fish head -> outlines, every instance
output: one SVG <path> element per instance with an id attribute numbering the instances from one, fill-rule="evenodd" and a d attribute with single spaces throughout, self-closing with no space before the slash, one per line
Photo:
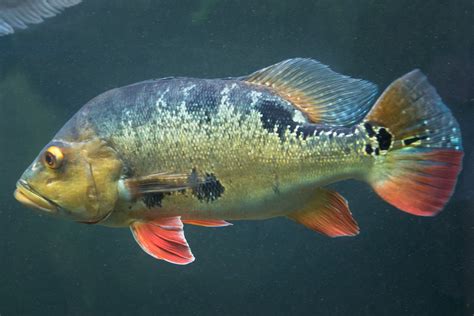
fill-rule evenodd
<path id="1" fill-rule="evenodd" d="M 79 142 L 53 141 L 46 146 L 18 180 L 16 190 L 14 194 L 15 198 L 24 205 L 41 210 L 51 215 L 67 218 L 80 222 L 94 224 L 102 221 L 108 217 L 113 210 L 118 198 L 117 183 L 120 178 L 122 170 L 122 163 L 116 152 L 104 141 L 94 138 Z"/>

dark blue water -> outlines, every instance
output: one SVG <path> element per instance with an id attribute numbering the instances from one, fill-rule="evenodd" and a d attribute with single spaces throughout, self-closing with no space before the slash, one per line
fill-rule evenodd
<path id="1" fill-rule="evenodd" d="M 474 311 L 474 172 L 473 168 L 474 70 L 474 5 L 472 1 L 435 1 L 341 0 L 256 1 L 204 0 L 199 1 L 143 0 L 86 0 L 81 4 L 42 24 L 0 39 L 0 315 L 347 315 L 472 315 Z M 356 182 L 338 183 L 337 188 L 348 200 L 362 233 L 354 238 L 329 239 L 285 219 L 236 223 L 231 227 L 216 229 L 186 227 L 186 236 L 198 261 L 183 267 L 156 261 L 139 249 L 128 230 L 81 225 L 44 216 L 20 205 L 12 197 L 16 180 L 42 147 L 80 106 L 96 95 L 111 88 L 146 79 L 170 76 L 222 77 L 243 75 L 289 57 L 313 57 L 340 72 L 373 81 L 383 88 L 394 79 L 417 67 L 424 71 L 461 124 L 465 150 L 464 167 L 454 196 L 444 211 L 435 218 L 419 218 L 400 212 L 379 199 L 367 185 Z"/>

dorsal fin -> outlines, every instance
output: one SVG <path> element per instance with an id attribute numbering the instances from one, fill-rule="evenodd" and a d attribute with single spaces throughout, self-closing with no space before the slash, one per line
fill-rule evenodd
<path id="1" fill-rule="evenodd" d="M 313 123 L 322 123 L 335 126 L 346 126 L 351 125 L 361 120 L 371 107 L 373 99 L 377 93 L 377 88 L 375 84 L 360 79 L 356 79 L 336 73 L 326 66 L 313 59 L 295 58 L 286 60 L 255 72 L 248 76 L 242 78 L 242 80 L 255 84 L 266 86 L 273 90 L 280 96 L 290 102 L 298 109 L 303 112 L 309 121 Z"/>
<path id="2" fill-rule="evenodd" d="M 78 4 L 83 0 L 44 0 L 40 1 L 26 0 L 16 0 L 12 1 L 0 1 L 0 36 L 1 36 L 13 33 L 17 29 L 23 29 L 27 28 L 28 24 L 37 24 L 42 22 L 46 18 L 52 17 L 60 13 L 64 9 Z"/>

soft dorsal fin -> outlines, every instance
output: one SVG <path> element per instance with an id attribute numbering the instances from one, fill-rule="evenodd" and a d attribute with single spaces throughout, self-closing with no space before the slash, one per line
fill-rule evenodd
<path id="1" fill-rule="evenodd" d="M 351 125 L 361 120 L 371 107 L 373 99 L 377 93 L 377 88 L 375 84 L 360 79 L 356 79 L 336 73 L 326 66 L 313 59 L 295 58 L 286 60 L 255 72 L 248 76 L 242 78 L 242 80 L 255 84 L 266 86 L 271 89 L 281 97 L 289 101 L 298 109 L 303 112 L 309 121 L 313 123 L 322 123 L 335 126 L 346 126 Z"/>

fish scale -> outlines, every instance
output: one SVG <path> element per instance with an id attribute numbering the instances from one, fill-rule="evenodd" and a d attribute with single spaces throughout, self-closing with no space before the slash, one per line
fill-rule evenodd
<path id="1" fill-rule="evenodd" d="M 185 173 L 195 169 L 202 173 L 214 173 L 227 190 L 221 199 L 210 205 L 205 201 L 194 205 L 193 195 L 185 198 L 181 195 L 165 197 L 161 205 L 173 205 L 181 215 L 190 208 L 204 208 L 208 211 L 222 212 L 233 218 L 253 216 L 248 211 L 260 212 L 262 207 L 252 207 L 241 201 L 244 196 L 250 201 L 266 196 L 275 195 L 275 186 L 279 186 L 278 194 L 283 195 L 299 186 L 330 182 L 354 175 L 370 167 L 372 159 L 361 155 L 356 144 L 363 141 L 363 136 L 355 134 L 352 129 L 333 129 L 308 123 L 302 124 L 293 121 L 295 109 L 286 101 L 264 88 L 236 81 L 224 80 L 217 81 L 175 78 L 141 83 L 115 90 L 105 98 L 94 100 L 86 106 L 86 115 L 91 118 L 96 134 L 108 140 L 121 155 L 125 164 L 132 172 L 128 176 L 140 176 L 163 172 Z M 310 129 L 313 134 L 304 138 L 297 133 L 301 129 Z M 261 96 L 257 101 L 251 97 L 257 93 Z M 342 171 L 336 174 L 332 171 L 336 168 Z"/>
<path id="2" fill-rule="evenodd" d="M 254 165 L 271 160 L 285 162 L 287 168 L 307 163 L 312 164 L 317 163 L 326 154 L 336 160 L 358 160 L 359 154 L 354 151 L 354 156 L 347 156 L 348 149 L 353 153 L 353 144 L 356 140 L 356 135 L 340 128 L 333 130 L 327 127 L 307 123 L 303 124 L 293 121 L 294 109 L 284 100 L 269 91 L 240 82 L 181 79 L 177 78 L 142 83 L 112 91 L 106 98 L 101 98 L 86 105 L 87 116 L 91 118 L 96 133 L 101 137 L 108 139 L 123 156 L 127 164 L 135 170 L 137 176 L 168 170 L 182 172 L 198 165 L 203 169 L 213 170 L 217 166 L 231 169 L 250 161 Z M 299 130 L 309 129 L 314 134 L 303 139 L 297 135 Z M 256 103 L 252 98 L 253 93 L 259 93 L 261 97 Z M 279 136 L 277 130 L 281 128 L 283 135 Z M 282 112 L 286 116 L 286 120 L 282 119 Z M 153 160 L 143 159 L 154 156 Z M 282 109 L 276 113 L 275 108 Z M 345 137 L 332 136 L 340 134 Z M 273 123 L 270 127 L 267 122 Z"/>

